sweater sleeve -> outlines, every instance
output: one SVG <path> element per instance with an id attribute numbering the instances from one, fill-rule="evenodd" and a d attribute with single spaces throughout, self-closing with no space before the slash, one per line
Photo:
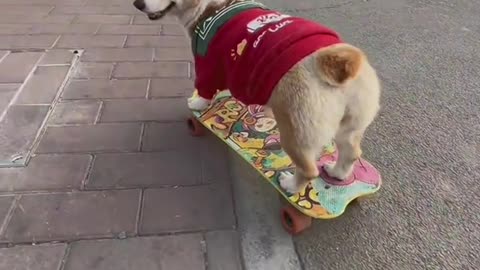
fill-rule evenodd
<path id="1" fill-rule="evenodd" d="M 222 66 L 220 62 L 217 57 L 205 57 L 195 57 L 195 70 L 196 76 L 195 83 L 195 87 L 198 91 L 198 95 L 206 99 L 211 100 L 217 91 L 218 90 L 222 90 L 226 88 Z"/>

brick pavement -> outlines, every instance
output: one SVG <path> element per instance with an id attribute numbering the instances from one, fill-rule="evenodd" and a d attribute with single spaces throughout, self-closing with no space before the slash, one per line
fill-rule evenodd
<path id="1" fill-rule="evenodd" d="M 186 39 L 180 26 L 168 18 L 160 22 L 152 22 L 134 9 L 130 0 L 0 0 L 0 269 L 72 270 L 81 269 L 104 269 L 237 270 L 241 267 L 226 148 L 213 137 L 199 138 L 190 137 L 183 122 L 189 113 L 185 106 L 185 98 L 192 90 L 191 57 Z"/>

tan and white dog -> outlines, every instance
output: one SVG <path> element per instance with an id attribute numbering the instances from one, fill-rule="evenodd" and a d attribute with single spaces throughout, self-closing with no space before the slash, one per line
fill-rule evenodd
<path id="1" fill-rule="evenodd" d="M 381 87 L 376 73 L 361 50 L 349 44 L 341 43 L 322 48 L 312 53 L 292 67 L 280 80 L 276 85 L 266 105 L 271 108 L 280 130 L 282 147 L 296 165 L 295 175 L 283 174 L 280 179 L 281 186 L 290 193 L 296 193 L 310 180 L 318 176 L 319 172 L 315 161 L 322 150 L 323 146 L 334 140 L 339 152 L 339 157 L 336 163 L 327 165 L 325 169 L 330 176 L 344 181 L 352 172 L 354 163 L 362 154 L 360 145 L 364 132 L 374 119 L 380 107 L 379 103 Z M 176 16 L 185 27 L 188 34 L 192 37 L 195 27 L 204 20 L 229 5 L 240 2 L 242 0 L 136 0 L 134 4 L 136 8 L 147 14 L 150 19 L 155 20 L 169 14 Z M 206 108 L 210 101 L 203 97 L 189 99 L 188 104 L 191 109 L 201 110 Z"/>

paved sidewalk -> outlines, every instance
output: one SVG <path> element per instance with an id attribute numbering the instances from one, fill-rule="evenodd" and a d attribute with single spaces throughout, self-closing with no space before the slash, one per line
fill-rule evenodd
<path id="1" fill-rule="evenodd" d="M 183 121 L 189 114 L 184 102 L 192 87 L 191 55 L 182 30 L 172 19 L 153 23 L 134 9 L 130 0 L 0 0 L 0 269 L 71 270 L 102 269 L 242 270 L 228 159 L 228 149 L 212 136 L 201 138 L 190 137 Z"/>

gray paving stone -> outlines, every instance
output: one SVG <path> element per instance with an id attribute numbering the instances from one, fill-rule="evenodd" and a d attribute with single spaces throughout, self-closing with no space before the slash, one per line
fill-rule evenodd
<path id="1" fill-rule="evenodd" d="M 32 106 L 14 105 L 9 108 L 4 120 L 0 124 L 0 165 L 24 164 L 23 163 L 28 155 L 31 147 L 49 109 L 49 106 Z"/>
<path id="2" fill-rule="evenodd" d="M 65 79 L 70 67 L 68 66 L 38 66 L 34 71 L 32 75 L 25 83 L 17 100 L 16 99 L 16 104 L 48 104 L 52 103 Z"/>
<path id="3" fill-rule="evenodd" d="M 162 35 L 172 35 L 176 36 L 176 35 L 180 36 L 184 36 L 186 35 L 186 31 L 183 26 L 182 26 L 179 24 L 163 24 L 162 27 Z"/>
<path id="4" fill-rule="evenodd" d="M 152 36 L 146 35 L 142 36 L 138 35 L 133 36 L 127 36 L 126 47 L 151 47 L 153 48 L 158 47 L 189 48 L 190 45 L 187 38 L 183 36 Z"/>
<path id="5" fill-rule="evenodd" d="M 7 9 L 1 9 L 0 11 L 0 15 L 4 15 L 9 14 L 24 16 L 33 15 L 45 16 L 46 15 L 51 11 L 52 7 L 52 6 L 48 5 L 40 6 L 35 6 L 17 5 L 13 5 L 15 6 L 11 6 Z"/>
<path id="6" fill-rule="evenodd" d="M 93 79 L 91 80 L 71 80 L 67 85 L 62 96 L 63 99 L 100 99 L 104 98 L 106 99 L 129 98 L 142 98 L 146 96 L 148 83 L 148 79 L 117 80 L 99 79 Z"/>
<path id="7" fill-rule="evenodd" d="M 232 194 L 228 184 L 222 184 L 175 188 L 153 189 L 146 190 L 144 196 L 144 202 L 142 219 L 140 225 L 140 234 L 150 234 L 172 232 L 207 230 L 232 229 L 235 227 L 235 218 L 233 213 Z"/>
<path id="8" fill-rule="evenodd" d="M 55 45 L 56 48 L 76 48 L 74 49 L 83 48 L 113 48 L 117 47 L 119 48 L 123 46 L 126 37 L 121 35 L 63 35 L 60 39 Z"/>
<path id="9" fill-rule="evenodd" d="M 92 0 L 80 1 L 80 2 L 77 0 L 62 0 L 59 2 L 63 3 L 64 1 L 66 2 L 65 5 L 72 5 L 77 6 L 79 5 L 88 7 L 91 6 L 101 6 L 103 7 L 111 5 L 113 3 L 125 3 L 124 1 L 120 0 Z"/>
<path id="10" fill-rule="evenodd" d="M 14 198 L 13 196 L 0 196 L 0 228 L 4 223 L 5 219 L 8 213 Z"/>
<path id="11" fill-rule="evenodd" d="M 0 83 L 23 83 L 27 76 L 32 70 L 39 59 L 43 54 L 39 52 L 19 52 L 15 53 L 11 53 L 4 58 L 0 63 Z"/>
<path id="12" fill-rule="evenodd" d="M 102 187 L 135 187 L 139 185 L 143 187 L 152 187 L 162 185 L 186 185 L 194 183 L 209 183 L 229 180 L 228 147 L 213 135 L 200 138 L 189 136 L 184 123 L 167 123 L 163 124 L 151 123 L 156 127 L 147 126 L 144 141 L 144 151 L 162 151 L 137 154 L 118 154 L 98 155 L 91 176 L 91 185 Z M 119 166 L 115 164 L 125 164 L 125 166 Z"/>
<path id="13" fill-rule="evenodd" d="M 39 153 L 62 153 L 85 152 L 120 151 L 136 151 L 139 147 L 141 124 L 137 123 L 131 123 L 127 124 L 103 125 L 70 126 L 60 127 L 48 127 L 36 151 Z"/>
<path id="14" fill-rule="evenodd" d="M 136 190 L 125 190 L 121 191 L 107 191 L 66 193 L 22 195 L 14 211 L 10 222 L 1 241 L 14 242 L 21 242 L 67 240 L 96 237 L 112 237 L 122 233 L 129 235 L 134 234 L 140 196 L 140 192 Z"/>
<path id="15" fill-rule="evenodd" d="M 96 156 L 95 162 L 90 177 L 87 188 L 112 188 L 151 187 L 192 185 L 203 182 L 202 168 L 202 164 L 195 155 L 192 155 L 191 151 L 167 151 L 158 153 L 136 153 L 114 154 L 100 154 Z"/>
<path id="16" fill-rule="evenodd" d="M 151 61 L 153 58 L 153 48 L 91 48 L 93 49 L 88 49 L 82 54 L 81 60 L 85 62 L 114 62 L 137 61 Z"/>
<path id="17" fill-rule="evenodd" d="M 119 14 L 126 15 L 126 14 L 130 15 L 134 15 L 138 14 L 139 11 L 133 5 L 127 1 L 128 2 L 121 2 L 117 1 L 114 5 L 107 6 L 104 12 L 104 14 Z"/>
<path id="18" fill-rule="evenodd" d="M 132 238 L 124 240 L 114 240 L 80 241 L 73 244 L 67 262 L 65 266 L 65 270 L 76 270 L 93 269 L 112 270 L 157 270 L 161 269 L 176 270 L 205 270 L 205 264 L 203 254 L 202 236 L 198 234 L 187 234 L 185 235 L 180 235 L 157 237 Z"/>
<path id="19" fill-rule="evenodd" d="M 113 68 L 113 64 L 109 63 L 82 62 L 76 66 L 74 71 L 73 74 L 73 78 L 78 79 L 86 79 L 109 78 L 112 72 Z"/>
<path id="20" fill-rule="evenodd" d="M 89 6 L 96 7 L 101 7 L 105 8 L 108 6 L 109 6 L 114 3 L 117 4 L 125 3 L 124 1 L 118 0 L 87 0 L 82 2 L 82 6 L 84 6 L 91 7 Z"/>
<path id="21" fill-rule="evenodd" d="M 67 24 L 71 23 L 75 16 L 73 15 L 51 15 L 47 16 L 41 15 L 35 15 L 23 16 L 20 21 L 18 15 L 8 14 L 0 16 L 0 23 L 6 23 L 27 24 L 31 24 L 54 23 Z M 18 3 L 18 0 L 13 3 Z M 4 1 L 1 3 L 4 4 Z"/>
<path id="22" fill-rule="evenodd" d="M 3 57 L 7 55 L 9 52 L 5 50 L 0 50 L 0 61 L 1 61 Z"/>
<path id="23" fill-rule="evenodd" d="M 186 122 L 180 122 L 176 123 L 146 123 L 142 147 L 142 151 L 159 151 L 187 149 L 198 149 L 202 142 L 203 137 L 194 137 L 190 135 Z"/>
<path id="24" fill-rule="evenodd" d="M 86 175 L 91 158 L 89 155 L 42 155 L 33 157 L 29 162 L 28 166 L 19 168 L 4 168 L 0 169 L 0 191 L 26 191 L 45 190 L 68 189 L 79 189 Z"/>
<path id="25" fill-rule="evenodd" d="M 59 270 L 61 265 L 62 260 L 66 251 L 67 244 L 43 244 L 45 245 L 29 246 L 18 246 L 10 248 L 0 248 L 0 269 L 11 270 Z"/>
<path id="26" fill-rule="evenodd" d="M 184 78 L 165 78 L 163 79 L 152 79 L 150 86 L 150 97 L 189 97 L 193 94 L 194 85 L 193 80 Z"/>
<path id="27" fill-rule="evenodd" d="M 90 23 L 111 24 L 129 24 L 131 19 L 131 17 L 127 15 L 113 15 L 93 14 L 81 14 L 77 16 L 73 23 Z"/>
<path id="28" fill-rule="evenodd" d="M 121 62 L 123 63 L 118 63 L 113 73 L 113 77 L 118 78 L 140 78 L 163 77 L 190 77 L 190 71 L 188 62 Z"/>
<path id="29" fill-rule="evenodd" d="M 81 14 L 101 14 L 104 12 L 105 8 L 104 6 L 84 6 L 85 2 L 86 1 L 76 1 L 76 3 L 83 5 L 81 6 L 68 5 L 62 6 L 55 6 L 55 7 L 51 13 L 52 14 L 72 14 L 76 15 Z"/>
<path id="30" fill-rule="evenodd" d="M 0 34 L 3 35 L 27 34 L 31 32 L 32 26 L 33 25 L 25 24 L 0 24 Z"/>
<path id="31" fill-rule="evenodd" d="M 191 114 L 190 110 L 187 108 L 186 103 L 187 102 L 185 98 L 175 98 L 170 99 L 156 99 L 154 100 L 138 99 L 106 101 L 104 103 L 103 111 L 100 117 L 100 122 L 120 122 L 125 121 L 129 122 L 136 121 L 185 121 Z"/>
<path id="32" fill-rule="evenodd" d="M 7 108 L 10 103 L 11 100 L 14 96 L 21 85 L 19 84 L 0 84 L 0 114 L 2 114 Z"/>
<path id="33" fill-rule="evenodd" d="M 189 133 L 186 123 L 147 123 L 143 141 L 143 146 L 142 151 L 173 151 L 195 153 L 194 155 L 198 162 L 202 164 L 202 179 L 203 183 L 218 182 L 222 182 L 230 178 L 229 172 L 228 155 L 228 146 L 212 134 L 208 134 L 202 137 L 192 137 Z"/>
<path id="34" fill-rule="evenodd" d="M 200 157 L 203 167 L 203 172 L 204 178 L 205 183 L 220 183 L 231 182 L 230 165 L 229 163 L 228 152 L 230 150 L 228 146 L 214 135 L 211 134 L 206 136 L 202 137 L 202 141 L 199 146 L 203 149 L 199 153 Z"/>
<path id="35" fill-rule="evenodd" d="M 161 30 L 161 26 L 159 25 L 117 25 L 112 24 L 108 25 L 102 25 L 99 30 L 98 34 L 117 34 L 138 35 L 156 35 L 160 34 Z"/>
<path id="36" fill-rule="evenodd" d="M 47 49 L 52 47 L 55 42 L 58 38 L 58 35 L 2 35 L 2 37 L 0 40 L 0 48 L 3 49 Z"/>
<path id="37" fill-rule="evenodd" d="M 39 63 L 39 65 L 70 65 L 72 62 L 75 55 L 72 51 L 68 50 L 59 49 L 55 49 L 46 52 L 41 59 Z"/>
<path id="38" fill-rule="evenodd" d="M 238 233 L 235 231 L 214 231 L 206 233 L 207 253 L 208 266 L 208 270 L 242 270 L 239 245 Z"/>
<path id="39" fill-rule="evenodd" d="M 57 103 L 49 119 L 49 124 L 55 125 L 78 124 L 93 124 L 97 117 L 101 103 L 98 101 L 89 101 L 84 100 L 80 101 Z"/>
<path id="40" fill-rule="evenodd" d="M 99 24 L 35 24 L 30 31 L 31 34 L 94 34 L 97 30 L 99 28 Z"/>
<path id="41" fill-rule="evenodd" d="M 190 49 L 188 48 L 155 48 L 155 61 L 193 61 L 193 56 Z"/>

